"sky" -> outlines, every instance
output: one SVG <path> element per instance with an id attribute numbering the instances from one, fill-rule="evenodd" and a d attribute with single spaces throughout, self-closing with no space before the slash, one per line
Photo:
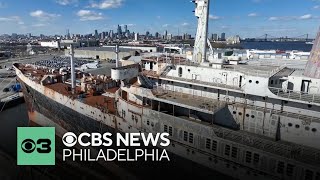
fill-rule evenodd
<path id="1" fill-rule="evenodd" d="M 36 35 L 42 34 L 51 35 L 57 34 L 62 35 L 66 35 L 66 29 L 69 29 L 71 34 L 87 34 L 94 33 L 95 28 L 99 32 L 104 31 L 115 30 L 118 24 L 122 25 L 127 24 L 130 31 L 138 32 L 144 34 L 148 31 L 153 34 L 158 31 L 161 35 L 166 29 L 169 33 L 176 34 L 190 33 L 193 37 L 196 32 L 197 20 L 193 12 L 195 5 L 188 0 L 0 0 L 0 34 L 23 33 L 21 34 L 29 33 Z M 283 36 L 294 37 L 299 37 L 309 33 L 309 37 L 315 37 L 320 25 L 320 0 L 210 0 L 209 34 L 226 32 L 227 36 L 240 35 L 240 37 L 248 37 L 255 38 L 268 34 L 272 37 L 279 37 Z"/>

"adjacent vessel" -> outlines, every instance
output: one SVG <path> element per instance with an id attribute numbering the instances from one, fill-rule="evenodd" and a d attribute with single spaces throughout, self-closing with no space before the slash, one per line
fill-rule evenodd
<path id="1" fill-rule="evenodd" d="M 30 121 L 43 126 L 53 125 L 57 127 L 58 134 L 67 131 L 83 132 L 108 129 L 119 132 L 144 132 L 149 133 L 166 132 L 170 133 L 171 145 L 166 149 L 179 156 L 238 179 L 302 179 L 311 180 L 320 179 L 320 99 L 319 56 L 320 49 L 318 45 L 320 40 L 319 35 L 315 42 L 306 71 L 302 69 L 266 64 L 242 64 L 237 57 L 225 59 L 214 56 L 211 48 L 207 53 L 207 40 L 209 0 L 195 0 L 196 7 L 195 14 L 198 18 L 198 26 L 194 49 L 191 62 L 186 55 L 172 55 L 157 53 L 144 54 L 141 63 L 125 66 L 120 66 L 117 61 L 117 67 L 111 70 L 111 77 L 103 75 L 94 76 L 89 74 L 74 70 L 72 63 L 70 69 L 53 69 L 39 66 L 18 64 L 14 65 L 18 78 L 22 85 L 24 96 L 27 103 Z M 73 62 L 73 53 L 71 48 L 71 62 Z M 71 82 L 66 81 L 71 78 Z"/>

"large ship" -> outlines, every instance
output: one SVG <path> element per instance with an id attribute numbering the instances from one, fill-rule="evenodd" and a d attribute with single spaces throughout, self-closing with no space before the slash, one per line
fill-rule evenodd
<path id="1" fill-rule="evenodd" d="M 185 55 L 173 55 L 157 53 L 144 54 L 141 63 L 124 66 L 120 66 L 118 60 L 116 68 L 111 69 L 111 76 L 100 75 L 96 76 L 73 69 L 73 49 L 70 50 L 71 62 L 71 67 L 67 69 L 50 68 L 28 64 L 14 64 L 17 76 L 22 85 L 24 97 L 28 107 L 29 121 L 42 126 L 55 126 L 59 135 L 67 131 L 80 132 L 103 130 L 109 130 L 119 132 L 140 132 L 151 133 L 166 132 L 170 134 L 171 145 L 166 149 L 170 152 L 189 161 L 238 179 L 295 179 L 316 180 L 320 179 L 320 80 L 319 54 L 320 32 L 316 40 L 306 69 L 292 68 L 284 65 L 278 66 L 262 62 L 258 64 L 242 63 L 236 58 L 225 59 L 213 56 L 213 52 L 207 52 L 208 41 L 207 37 L 208 25 L 209 0 L 195 0 L 195 14 L 198 19 L 198 25 L 193 54 L 191 60 Z"/>

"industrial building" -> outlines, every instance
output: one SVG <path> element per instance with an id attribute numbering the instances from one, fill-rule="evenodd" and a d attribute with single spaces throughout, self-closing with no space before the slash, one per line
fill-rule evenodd
<path id="1" fill-rule="evenodd" d="M 74 49 L 74 57 L 79 58 L 84 58 L 102 60 L 115 60 L 116 58 L 115 47 L 82 47 L 84 48 L 80 48 Z M 137 49 L 129 49 L 120 47 L 119 58 L 120 59 L 124 58 L 122 57 L 132 56 L 136 56 L 140 54 L 141 50 Z M 65 55 L 68 56 L 69 54 L 69 50 L 65 50 Z"/>

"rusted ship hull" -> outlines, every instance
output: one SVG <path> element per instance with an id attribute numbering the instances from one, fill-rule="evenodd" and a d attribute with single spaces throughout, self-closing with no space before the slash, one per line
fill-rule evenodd
<path id="1" fill-rule="evenodd" d="M 30 126 L 52 126 L 56 127 L 57 136 L 61 136 L 64 132 L 69 131 L 79 134 L 85 132 L 101 132 L 124 133 L 114 128 L 106 125 L 93 119 L 83 115 L 71 108 L 64 106 L 39 92 L 20 80 L 25 100 L 27 106 Z M 139 179 L 151 178 L 156 179 L 164 179 L 169 173 L 173 176 L 189 178 L 189 177 L 200 178 L 198 177 L 206 178 L 204 177 L 214 176 L 218 179 L 232 179 L 228 177 L 201 165 L 195 163 L 187 159 L 172 153 L 168 152 L 172 162 L 116 162 L 117 165 L 122 168 L 127 170 Z M 150 147 L 142 147 L 146 149 Z M 117 148 L 116 146 L 111 148 Z"/>

